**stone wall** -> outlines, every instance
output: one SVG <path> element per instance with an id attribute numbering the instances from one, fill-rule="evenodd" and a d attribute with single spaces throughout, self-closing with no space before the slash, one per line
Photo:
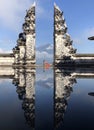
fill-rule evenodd
<path id="1" fill-rule="evenodd" d="M 4 79 L 6 77 L 10 78 L 11 76 L 13 79 L 14 73 L 14 69 L 10 66 L 5 67 L 1 66 L 0 67 L 0 77 L 3 77 L 4 75 Z"/>
<path id="2" fill-rule="evenodd" d="M 13 54 L 0 54 L 0 66 L 6 66 L 7 65 L 12 66 L 14 62 L 14 58 Z"/>

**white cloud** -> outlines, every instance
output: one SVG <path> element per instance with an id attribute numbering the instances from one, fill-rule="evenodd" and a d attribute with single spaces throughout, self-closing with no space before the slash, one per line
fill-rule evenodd
<path id="1" fill-rule="evenodd" d="M 43 14 L 45 17 L 45 13 L 43 12 L 45 12 L 43 8 L 40 4 L 40 2 L 37 2 L 36 5 L 37 8 L 36 11 L 37 18 L 43 17 Z"/>
<path id="2" fill-rule="evenodd" d="M 0 53 L 12 53 L 12 50 L 5 50 L 1 48 L 0 49 Z"/>
<path id="3" fill-rule="evenodd" d="M 53 44 L 49 45 L 46 49 L 48 50 L 52 50 L 53 48 Z"/>
<path id="4" fill-rule="evenodd" d="M 53 78 L 53 71 L 51 69 L 47 70 L 46 74 L 45 71 L 44 73 L 42 69 L 39 69 L 36 76 L 36 82 L 43 81 L 43 82 L 48 81 L 50 81 L 48 80 Z"/>
<path id="5" fill-rule="evenodd" d="M 0 39 L 0 45 L 3 44 L 10 44 L 14 42 L 15 41 L 10 40 L 6 38 L 7 39 Z"/>
<path id="6" fill-rule="evenodd" d="M 74 44 L 81 44 L 82 42 L 82 40 L 77 38 L 74 38 L 73 40 Z"/>
<path id="7" fill-rule="evenodd" d="M 7 82 L 11 83 L 11 79 L 4 79 L 0 78 L 0 85 L 4 83 L 9 83 Z"/>
<path id="8" fill-rule="evenodd" d="M 94 36 L 94 27 L 90 28 L 87 28 L 84 32 L 85 37 L 87 38 L 93 36 Z"/>
<path id="9" fill-rule="evenodd" d="M 29 9 L 32 4 L 33 4 L 34 0 L 7 0 L 9 1 L 4 0 L 0 0 L 0 21 L 1 25 L 2 25 L 9 28 L 17 31 L 20 27 L 20 29 L 22 28 L 22 24 L 24 21 L 25 13 L 26 15 L 25 11 Z M 37 12 L 38 14 L 36 15 L 43 13 L 43 11 L 42 7 L 38 6 L 40 5 L 38 3 Z"/>
<path id="10" fill-rule="evenodd" d="M 37 58 L 41 59 L 48 58 L 52 59 L 50 58 L 52 58 L 52 54 L 50 54 L 45 51 L 39 52 L 41 51 L 38 51 L 36 52 Z"/>
<path id="11" fill-rule="evenodd" d="M 79 35 L 78 37 L 74 37 L 73 39 L 73 43 L 76 44 L 82 44 L 88 42 L 89 42 L 88 39 L 88 37 L 94 36 L 94 28 L 87 28 L 83 30 L 82 31 Z"/>

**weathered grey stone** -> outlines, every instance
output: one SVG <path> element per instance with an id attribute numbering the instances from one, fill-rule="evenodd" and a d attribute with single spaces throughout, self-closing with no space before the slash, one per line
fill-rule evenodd
<path id="1" fill-rule="evenodd" d="M 18 41 L 17 39 L 17 48 L 15 48 L 13 50 L 15 61 L 16 62 L 13 64 L 17 65 L 26 65 L 30 64 L 29 65 L 33 64 L 34 65 L 36 61 L 35 58 L 35 4 L 33 4 L 30 9 L 26 12 L 25 21 L 25 22 L 22 27 L 23 29 L 23 33 L 20 33 L 19 36 Z M 19 51 L 16 51 L 17 49 L 18 48 Z"/>
<path id="2" fill-rule="evenodd" d="M 76 52 L 75 48 L 74 50 L 72 46 L 72 41 L 70 36 L 67 32 L 67 27 L 64 17 L 63 13 L 55 3 L 54 8 L 54 60 L 55 64 L 56 64 L 62 60 L 62 59 L 65 60 L 64 57 L 70 57 L 71 60 L 72 57 Z"/>
<path id="3" fill-rule="evenodd" d="M 58 74 L 57 70 L 54 70 L 54 81 L 55 85 L 54 88 L 55 86 L 54 99 L 54 105 L 55 109 L 54 107 L 55 113 L 54 112 L 55 123 L 55 127 L 56 127 L 63 121 L 65 110 L 66 112 L 67 105 L 67 101 L 69 98 L 72 91 L 73 84 L 75 83 L 75 77 L 71 75 L 66 75 L 62 72 L 59 72 Z"/>

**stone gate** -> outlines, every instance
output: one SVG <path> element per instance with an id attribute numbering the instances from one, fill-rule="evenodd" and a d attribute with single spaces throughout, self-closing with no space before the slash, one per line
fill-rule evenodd
<path id="1" fill-rule="evenodd" d="M 76 53 L 76 49 L 73 48 L 72 44 L 73 42 L 69 34 L 68 35 L 68 30 L 64 16 L 63 12 L 60 9 L 55 3 L 54 6 L 54 59 L 53 66 L 61 66 L 61 67 L 65 65 L 72 66 L 83 66 L 87 65 L 92 66 L 94 63 L 94 54 L 78 54 Z M 23 31 L 20 33 L 18 37 L 17 44 L 13 49 L 13 53 L 7 54 L 0 54 L 0 63 L 1 67 L 3 65 L 8 66 L 6 65 L 13 66 L 28 66 L 35 67 L 36 65 L 36 59 L 35 52 L 36 54 L 35 45 L 36 35 L 35 26 L 36 22 L 35 21 L 35 10 L 36 6 L 35 3 L 34 3 L 29 10 L 26 11 L 25 21 L 24 22 L 22 26 Z"/>

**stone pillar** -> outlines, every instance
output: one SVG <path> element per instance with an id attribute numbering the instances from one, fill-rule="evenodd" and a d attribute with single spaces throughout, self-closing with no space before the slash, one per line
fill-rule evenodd
<path id="1" fill-rule="evenodd" d="M 18 65 L 22 66 L 25 65 L 35 66 L 36 61 L 35 58 L 35 2 L 31 7 L 26 13 L 25 20 L 25 22 L 22 27 L 23 31 L 23 32 L 19 34 L 19 37 L 17 41 L 17 47 L 19 50 L 18 54 L 18 62 L 15 61 L 15 64 Z M 15 52 L 13 48 L 14 54 Z M 17 56 L 17 55 L 13 54 L 16 56 Z M 17 59 L 15 56 L 16 59 L 15 60 Z"/>
<path id="2" fill-rule="evenodd" d="M 25 91 L 25 73 L 23 72 L 25 72 L 23 68 L 19 68 L 15 67 L 14 69 L 14 73 L 13 84 L 15 84 L 16 87 L 17 85 L 16 90 L 17 94 L 18 92 L 18 96 L 20 100 L 24 99 Z"/>
<path id="3" fill-rule="evenodd" d="M 19 65 L 24 65 L 25 63 L 25 52 L 26 54 L 25 50 L 25 46 L 26 38 L 26 34 L 24 33 L 20 33 L 19 35 L 19 39 L 17 41 L 18 44 L 17 45 L 19 49 L 19 55 L 18 59 L 19 61 Z"/>
<path id="4" fill-rule="evenodd" d="M 26 120 L 29 125 L 31 125 L 32 128 L 36 127 L 35 126 L 35 70 L 30 69 L 26 69 L 25 76 L 26 74 L 26 83 L 25 92 L 25 96 L 22 106 L 23 110 L 24 108 L 24 113 Z"/>
<path id="5" fill-rule="evenodd" d="M 28 70 L 27 68 L 26 71 L 26 98 L 31 99 L 31 98 L 34 99 L 35 97 L 35 73 L 34 72 L 30 72 L 33 70 L 29 71 Z"/>
<path id="6" fill-rule="evenodd" d="M 19 49 L 17 45 L 14 49 L 13 47 L 14 60 L 14 65 L 17 65 L 19 61 Z"/>
<path id="7" fill-rule="evenodd" d="M 24 88 L 26 83 L 25 76 L 25 69 L 21 68 L 19 68 L 19 82 L 18 86 L 21 87 L 23 87 Z"/>
<path id="8" fill-rule="evenodd" d="M 19 81 L 19 77 L 18 70 L 17 68 L 14 68 L 14 75 L 12 83 L 16 86 L 18 86 Z"/>
<path id="9" fill-rule="evenodd" d="M 72 57 L 76 52 L 75 48 L 74 50 L 72 46 L 72 41 L 69 34 L 67 32 L 67 27 L 64 17 L 63 13 L 55 3 L 54 8 L 54 62 L 55 64 L 60 63 L 58 62 L 65 60 L 63 61 L 68 60 L 70 60 Z"/>
<path id="10" fill-rule="evenodd" d="M 67 101 L 70 96 L 70 94 L 72 91 L 73 84 L 75 83 L 75 78 L 70 75 L 67 75 L 61 72 L 58 73 L 57 70 L 54 70 L 54 89 L 55 87 L 54 92 L 54 111 L 55 109 L 54 114 L 54 123 L 56 128 L 60 123 L 61 123 L 63 122 L 64 114 L 67 107 Z"/>
<path id="11" fill-rule="evenodd" d="M 15 69 L 15 73 L 14 78 L 17 79 L 18 82 L 16 84 L 17 86 L 16 91 L 18 94 L 19 99 L 22 100 L 23 100 L 22 105 L 22 109 L 24 110 L 24 114 L 26 121 L 28 124 L 29 125 L 33 128 L 35 128 L 35 71 L 36 73 L 35 69 L 32 69 L 28 67 L 29 68 L 24 69 L 21 67 L 18 68 L 20 69 Z"/>
<path id="12" fill-rule="evenodd" d="M 25 18 L 25 23 L 23 25 L 23 30 L 26 34 L 26 53 L 25 60 L 27 65 L 31 65 L 35 64 L 36 60 L 35 62 L 35 4 L 33 4 L 29 10 L 28 10 L 26 15 Z"/>

